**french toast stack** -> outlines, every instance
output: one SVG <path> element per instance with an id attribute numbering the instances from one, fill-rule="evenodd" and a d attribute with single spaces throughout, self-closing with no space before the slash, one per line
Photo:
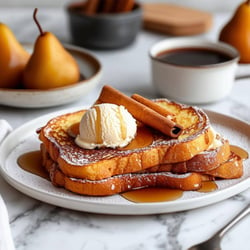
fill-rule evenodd
<path id="1" fill-rule="evenodd" d="M 53 185 L 64 188 L 77 194 L 96 196 L 102 196 L 111 195 L 135 189 L 147 187 L 164 187 L 185 190 L 199 190 L 203 181 L 212 180 L 219 178 L 228 179 L 241 177 L 243 173 L 243 159 L 231 151 L 229 141 L 214 131 L 205 112 L 198 108 L 173 102 L 166 99 L 148 100 L 136 95 L 128 97 L 109 86 L 104 86 L 101 94 L 96 103 L 112 103 L 125 106 L 137 121 L 137 133 L 135 137 L 127 146 L 120 148 L 112 148 L 84 149 L 75 144 L 75 138 L 79 133 L 79 124 L 86 110 L 82 110 L 66 114 L 53 118 L 43 127 L 39 131 L 39 136 L 43 161 L 43 165 L 48 172 Z M 173 132 L 169 128 L 165 134 L 164 127 L 160 129 L 158 119 L 168 119 L 171 128 L 178 129 Z"/>

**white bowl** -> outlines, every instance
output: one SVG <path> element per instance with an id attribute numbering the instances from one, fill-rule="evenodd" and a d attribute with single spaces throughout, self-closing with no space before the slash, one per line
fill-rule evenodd
<path id="1" fill-rule="evenodd" d="M 151 48 L 149 52 L 151 60 L 152 82 L 159 94 L 163 96 L 180 102 L 196 104 L 207 103 L 217 101 L 227 96 L 230 92 L 233 86 L 237 64 L 239 58 L 239 54 L 237 50 L 231 46 L 221 42 L 215 42 L 194 38 L 170 38 L 157 43 Z M 161 61 L 157 56 L 163 52 L 183 48 L 202 49 L 211 50 L 228 55 L 231 58 L 224 62 L 207 65 L 190 66 L 178 65 Z"/>
<path id="2" fill-rule="evenodd" d="M 71 54 L 75 58 L 78 63 L 82 77 L 81 81 L 74 84 L 63 87 L 50 89 L 46 90 L 24 89 L 12 89 L 0 88 L 0 104 L 9 106 L 25 108 L 36 108 L 49 107 L 56 106 L 69 103 L 77 100 L 84 97 L 87 93 L 91 91 L 99 82 L 101 77 L 102 71 L 101 64 L 97 58 L 86 50 L 78 47 L 69 45 L 65 45 L 65 47 Z M 32 51 L 34 45 L 27 45 L 27 44 L 23 46 L 29 51 Z"/>

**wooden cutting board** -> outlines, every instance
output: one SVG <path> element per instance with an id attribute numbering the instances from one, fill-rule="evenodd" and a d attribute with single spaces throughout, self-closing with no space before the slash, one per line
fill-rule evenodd
<path id="1" fill-rule="evenodd" d="M 150 30 L 162 33 L 176 36 L 189 35 L 193 35 L 203 33 L 207 31 L 211 28 L 212 24 L 212 15 L 207 12 L 185 7 L 180 6 L 172 4 L 158 3 L 148 3 L 142 5 L 143 9 L 143 24 L 144 28 Z"/>

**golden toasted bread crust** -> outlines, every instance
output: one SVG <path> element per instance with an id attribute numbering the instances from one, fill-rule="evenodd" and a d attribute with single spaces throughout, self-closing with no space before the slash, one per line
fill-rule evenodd
<path id="1" fill-rule="evenodd" d="M 227 179 L 231 179 L 240 178 L 243 174 L 243 159 L 239 157 L 239 156 L 232 152 L 231 153 L 227 161 L 222 164 L 218 167 L 214 169 L 206 171 L 205 170 L 203 174 L 211 176 L 218 178 Z"/>
<path id="2" fill-rule="evenodd" d="M 137 172 L 161 164 L 175 163 L 189 160 L 199 153 L 207 149 L 214 140 L 214 134 L 210 126 L 207 115 L 200 109 L 193 107 L 171 102 L 165 99 L 157 99 L 156 102 L 163 107 L 169 110 L 174 116 L 173 120 L 184 128 L 183 132 L 178 139 L 172 139 L 156 131 L 152 132 L 154 137 L 152 144 L 146 147 L 137 149 L 122 150 L 106 148 L 93 150 L 82 149 L 75 144 L 74 139 L 67 132 L 70 126 L 80 121 L 85 110 L 78 111 L 73 113 L 62 115 L 51 120 L 39 131 L 39 138 L 43 143 L 51 159 L 58 164 L 58 167 L 62 173 L 68 177 L 72 177 L 81 179 L 98 180 L 116 175 Z"/>
<path id="3" fill-rule="evenodd" d="M 231 154 L 229 141 L 221 137 L 218 141 L 220 142 L 220 145 L 214 148 L 209 149 L 202 152 L 194 156 L 194 157 L 189 160 L 181 162 L 165 164 L 163 164 L 146 169 L 145 171 L 152 172 L 159 172 L 170 171 L 174 173 L 178 173 L 181 174 L 189 172 L 198 172 L 196 173 L 208 171 L 218 168 L 218 166 L 227 161 Z"/>
<path id="4" fill-rule="evenodd" d="M 43 161 L 43 165 L 48 172 L 53 185 L 59 187 L 63 187 L 68 190 L 78 194 L 96 196 L 102 196 L 111 195 L 139 188 L 150 187 L 162 187 L 178 189 L 186 191 L 191 190 L 196 190 L 201 187 L 202 181 L 213 180 L 217 178 L 222 178 L 226 179 L 239 178 L 243 172 L 243 168 L 242 159 L 238 156 L 232 153 L 228 159 L 213 170 L 196 173 L 192 172 L 183 174 L 174 174 L 167 170 L 166 172 L 143 172 L 118 175 L 100 180 L 95 180 L 81 179 L 69 177 L 62 173 L 58 166 L 58 164 L 51 159 L 42 143 L 41 148 Z"/>

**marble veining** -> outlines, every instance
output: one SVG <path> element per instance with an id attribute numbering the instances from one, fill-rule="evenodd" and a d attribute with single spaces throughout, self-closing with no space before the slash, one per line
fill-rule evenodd
<path id="1" fill-rule="evenodd" d="M 174 213 L 176 214 L 166 216 L 165 221 L 166 219 L 167 233 L 167 237 L 168 241 L 166 243 L 166 249 L 173 250 L 181 250 L 181 244 L 178 239 L 178 236 L 180 232 L 180 229 L 185 218 L 186 213 L 185 212 L 183 213 Z"/>
<path id="2" fill-rule="evenodd" d="M 15 244 L 17 250 L 52 250 L 56 249 L 65 250 L 119 250 L 184 250 L 190 246 L 208 238 L 227 222 L 250 201 L 250 193 L 249 189 L 235 196 L 218 203 L 208 206 L 183 212 L 156 215 L 130 216 L 105 215 L 79 212 L 50 205 L 28 197 L 15 190 L 0 177 L 0 191 L 6 203 L 10 218 L 11 229 Z M 167 36 L 142 31 L 134 44 L 124 49 L 110 52 L 102 51 L 92 51 L 104 65 L 104 75 L 100 85 L 111 84 L 127 94 L 137 92 L 150 98 L 158 98 L 150 82 L 150 76 L 148 54 L 148 50 L 153 43 Z M 243 79 L 237 81 L 230 96 L 217 103 L 201 105 L 201 107 L 232 116 L 250 123 L 250 103 L 249 99 L 250 85 L 250 79 Z M 100 86 L 81 100 L 64 106 L 44 109 L 22 109 L 0 106 L 0 118 L 5 119 L 15 128 L 30 120 L 45 114 L 65 108 L 78 107 L 92 104 L 99 94 Z M 0 8 L 1 21 L 9 24 L 19 39 L 26 42 L 33 43 L 38 33 L 37 29 L 32 19 L 33 8 Z M 67 18 L 64 9 L 44 8 L 39 11 L 39 19 L 45 29 L 55 33 L 64 43 L 70 43 L 70 38 L 67 26 Z M 248 216 L 244 221 L 226 235 L 222 242 L 222 250 L 244 250 L 249 249 L 249 231 L 250 219 Z M 202 36 L 215 40 L 222 25 L 228 17 L 228 13 L 215 13 L 213 30 Z M 239 71 L 241 75 L 250 71 L 249 65 L 241 65 Z"/>

